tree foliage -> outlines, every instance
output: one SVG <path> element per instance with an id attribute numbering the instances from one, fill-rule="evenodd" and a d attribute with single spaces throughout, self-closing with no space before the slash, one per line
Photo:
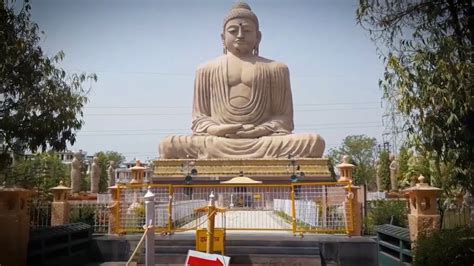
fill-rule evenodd
<path id="1" fill-rule="evenodd" d="M 38 25 L 30 20 L 30 4 L 26 0 L 21 8 L 14 8 L 15 2 L 1 1 L 0 6 L 0 139 L 4 143 L 0 163 L 0 169 L 5 170 L 6 162 L 11 153 L 21 153 L 26 150 L 35 151 L 39 149 L 45 150 L 50 148 L 54 150 L 65 150 L 67 143 L 75 143 L 76 133 L 83 125 L 82 115 L 82 109 L 87 100 L 87 90 L 83 88 L 83 83 L 89 79 L 94 81 L 98 78 L 94 75 L 80 74 L 68 75 L 64 70 L 56 66 L 64 57 L 64 53 L 60 52 L 49 58 L 40 47 L 40 34 Z"/>
<path id="2" fill-rule="evenodd" d="M 365 184 L 366 180 L 369 183 L 373 183 L 375 179 L 375 166 L 374 166 L 376 154 L 376 145 L 377 143 L 375 138 L 371 138 L 364 135 L 350 135 L 345 138 L 339 148 L 330 150 L 329 154 L 336 162 L 340 162 L 343 155 L 349 155 L 351 161 L 356 167 L 353 174 L 354 184 Z"/>
<path id="3" fill-rule="evenodd" d="M 108 177 L 107 170 L 109 166 L 109 161 L 114 161 L 115 165 L 115 167 L 117 167 L 125 160 L 124 156 L 120 153 L 115 151 L 100 151 L 102 152 L 98 152 L 93 156 L 98 157 L 99 163 L 101 170 L 99 185 L 99 191 L 101 192 L 105 192 L 107 191 L 108 183 Z"/>
<path id="4" fill-rule="evenodd" d="M 30 189 L 35 189 L 38 193 L 37 198 L 52 199 L 52 195 L 50 189 L 51 188 L 58 185 L 60 181 L 64 181 L 66 185 L 70 178 L 69 167 L 63 164 L 57 155 L 51 151 L 46 153 L 40 153 L 27 158 L 20 158 L 18 162 L 16 162 L 11 173 L 7 178 L 8 181 L 18 186 Z"/>
<path id="5" fill-rule="evenodd" d="M 397 178 L 401 187 L 406 187 L 410 185 L 411 183 L 409 179 L 405 179 L 404 172 L 405 174 L 408 170 L 408 161 L 410 158 L 410 152 L 407 147 L 403 146 L 402 146 L 399 151 L 398 156 L 398 161 L 399 169 Z"/>
<path id="6" fill-rule="evenodd" d="M 379 188 L 383 191 L 389 191 L 391 186 L 390 175 L 390 154 L 388 150 L 382 150 L 379 155 L 379 170 L 378 174 L 381 181 L 381 188 Z"/>
<path id="7" fill-rule="evenodd" d="M 413 265 L 418 266 L 423 266 L 427 265 L 434 266 L 442 266 L 451 265 L 455 266 L 462 265 L 474 265 L 474 231 L 469 228 L 455 228 L 457 229 L 446 230 L 442 230 L 438 232 L 432 232 L 429 234 L 420 234 L 416 242 L 415 248 L 413 252 L 414 258 Z"/>
<path id="8" fill-rule="evenodd" d="M 385 72 L 380 84 L 386 99 L 393 102 L 399 111 L 407 120 L 406 128 L 411 144 L 416 146 L 421 153 L 426 153 L 435 161 L 436 167 L 450 167 L 453 171 L 449 173 L 452 181 L 474 194 L 474 121 L 473 46 L 474 42 L 474 9 L 472 0 L 426 0 L 400 1 L 360 0 L 357 16 L 358 21 L 369 33 L 378 46 L 385 65 Z"/>

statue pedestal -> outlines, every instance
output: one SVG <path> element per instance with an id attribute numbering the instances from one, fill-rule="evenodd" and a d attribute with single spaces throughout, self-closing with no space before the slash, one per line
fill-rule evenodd
<path id="1" fill-rule="evenodd" d="M 290 166 L 292 160 L 286 159 L 218 159 L 200 160 L 178 159 L 164 159 L 154 161 L 154 168 L 153 183 L 180 184 L 184 184 L 185 174 L 182 167 L 191 161 L 198 174 L 193 177 L 192 183 L 217 183 L 228 180 L 239 175 L 241 172 L 246 176 L 258 181 L 269 184 L 273 184 L 290 183 L 290 178 L 293 173 Z M 296 161 L 300 167 L 300 171 L 304 173 L 304 177 L 299 180 L 306 182 L 333 181 L 328 166 L 328 160 L 321 158 L 297 158 Z"/>
<path id="2" fill-rule="evenodd" d="M 70 217 L 70 207 L 69 203 L 66 201 L 64 202 L 52 202 L 52 203 L 51 226 L 64 225 L 69 223 Z"/>

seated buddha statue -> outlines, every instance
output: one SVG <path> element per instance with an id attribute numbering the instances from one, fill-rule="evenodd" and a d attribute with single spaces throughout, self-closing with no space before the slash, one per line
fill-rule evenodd
<path id="1" fill-rule="evenodd" d="M 225 54 L 198 67 L 195 79 L 192 121 L 192 136 L 168 136 L 160 144 L 159 149 L 161 159 L 182 159 L 186 158 L 207 159 L 236 159 L 281 158 L 290 156 L 304 158 L 318 158 L 322 156 L 325 146 L 324 138 L 315 133 L 291 134 L 294 128 L 292 95 L 288 67 L 284 64 L 259 56 L 259 45 L 262 35 L 260 31 L 258 18 L 246 3 L 237 3 L 224 19 L 222 37 Z"/>

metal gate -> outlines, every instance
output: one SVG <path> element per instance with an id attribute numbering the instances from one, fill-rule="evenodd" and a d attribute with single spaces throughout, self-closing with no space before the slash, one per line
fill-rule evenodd
<path id="1" fill-rule="evenodd" d="M 145 212 L 143 197 L 148 188 L 155 194 L 155 227 L 158 232 L 167 232 L 193 230 L 206 227 L 206 218 L 204 213 L 195 210 L 207 206 L 211 191 L 215 196 L 216 207 L 225 208 L 225 212 L 216 214 L 215 226 L 229 230 L 255 230 L 288 231 L 295 233 L 348 233 L 353 229 L 352 214 L 352 198 L 345 187 L 351 184 L 336 182 L 325 183 L 299 183 L 284 185 L 267 185 L 263 184 L 241 185 L 169 185 L 147 184 L 118 184 L 118 206 L 115 215 L 118 233 L 134 233 L 143 232 Z"/>

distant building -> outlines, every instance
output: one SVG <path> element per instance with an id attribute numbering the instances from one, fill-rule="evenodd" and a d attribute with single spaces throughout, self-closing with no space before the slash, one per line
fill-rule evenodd
<path id="1" fill-rule="evenodd" d="M 116 183 L 129 183 L 131 180 L 131 168 L 135 166 L 136 166 L 136 159 L 126 162 L 122 162 L 119 167 L 115 169 L 115 173 Z M 151 166 L 150 162 L 141 162 L 141 166 L 145 167 L 145 176 L 144 181 L 147 182 L 151 182 L 151 181 L 153 174 L 153 169 L 149 166 Z"/>

